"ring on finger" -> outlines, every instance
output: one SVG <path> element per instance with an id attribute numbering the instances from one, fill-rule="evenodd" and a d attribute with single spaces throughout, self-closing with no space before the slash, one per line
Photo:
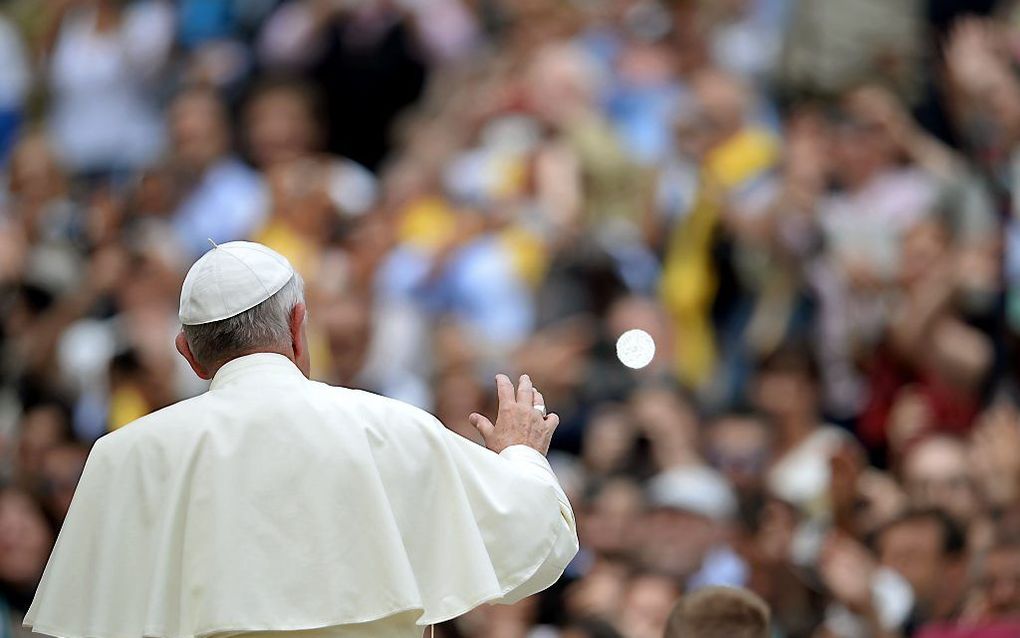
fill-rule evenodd
<path id="1" fill-rule="evenodd" d="M 542 415 L 544 418 L 547 414 L 546 407 L 545 405 L 536 405 L 534 406 L 533 406 L 535 410 L 539 411 Z"/>

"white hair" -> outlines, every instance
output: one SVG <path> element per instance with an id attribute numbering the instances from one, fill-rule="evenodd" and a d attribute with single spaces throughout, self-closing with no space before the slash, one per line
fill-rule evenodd
<path id="1" fill-rule="evenodd" d="M 268 348 L 286 348 L 290 343 L 290 315 L 297 305 L 304 302 L 304 285 L 300 275 L 296 274 L 276 293 L 256 306 L 237 315 L 219 321 L 196 325 L 184 325 L 182 328 L 190 350 L 198 362 L 207 366 L 218 364 L 240 355 Z"/>

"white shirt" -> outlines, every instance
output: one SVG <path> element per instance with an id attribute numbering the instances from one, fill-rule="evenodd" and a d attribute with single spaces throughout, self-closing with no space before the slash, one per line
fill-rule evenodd
<path id="1" fill-rule="evenodd" d="M 100 439 L 94 447 L 25 623 L 37 632 L 68 638 L 180 637 L 333 628 L 319 636 L 418 638 L 425 626 L 456 617 L 484 602 L 516 602 L 553 584 L 578 549 L 573 512 L 546 459 L 533 449 L 514 445 L 498 455 L 454 433 L 422 410 L 387 398 L 310 381 L 284 356 L 262 353 L 231 360 L 216 373 L 208 392 L 148 415 Z"/>
<path id="2" fill-rule="evenodd" d="M 770 469 L 767 476 L 767 483 L 771 492 L 786 501 L 806 509 L 816 511 L 824 506 L 822 502 L 827 496 L 831 476 L 830 461 L 832 456 L 847 439 L 847 432 L 835 426 L 822 425 L 795 447 L 787 451 Z"/>
<path id="3" fill-rule="evenodd" d="M 23 42 L 14 25 L 0 14 L 0 60 L 4 61 L 0 66 L 0 111 L 7 109 L 20 109 L 23 101 L 30 87 L 31 75 Z"/>
<path id="4" fill-rule="evenodd" d="M 152 96 L 151 83 L 163 67 L 172 46 L 174 27 L 173 7 L 159 0 L 147 0 L 125 8 L 120 27 L 107 33 L 97 33 L 95 12 L 84 9 L 72 12 L 63 20 L 50 63 L 50 87 L 54 96 L 50 117 L 50 130 L 62 159 L 74 170 L 104 169 L 111 167 L 138 167 L 153 161 L 162 149 L 164 137 L 162 118 Z"/>
<path id="5" fill-rule="evenodd" d="M 880 274 L 891 278 L 898 272 L 901 238 L 909 228 L 924 218 L 935 202 L 936 183 L 928 174 L 916 169 L 898 169 L 879 174 L 855 192 L 836 195 L 827 199 L 820 213 L 821 226 L 834 254 L 840 257 L 852 257 L 866 261 Z"/>

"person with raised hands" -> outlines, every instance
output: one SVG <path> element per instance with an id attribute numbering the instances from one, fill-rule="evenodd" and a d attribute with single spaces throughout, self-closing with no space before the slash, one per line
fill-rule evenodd
<path id="1" fill-rule="evenodd" d="M 208 392 L 145 416 L 100 439 L 94 446 L 25 623 L 37 632 L 65 638 L 171 638 L 301 634 L 301 638 L 422 638 L 423 628 L 461 615 L 483 603 L 512 603 L 552 585 L 578 551 L 573 511 L 545 456 L 559 417 L 545 412 L 544 399 L 525 374 L 515 389 L 508 376 L 498 376 L 499 413 L 494 424 L 481 414 L 470 415 L 488 449 L 448 429 L 433 416 L 401 401 L 308 380 L 310 364 L 302 280 L 284 257 L 259 243 L 231 242 L 214 247 L 193 265 L 183 284 L 176 347 L 199 377 L 211 381 Z"/>

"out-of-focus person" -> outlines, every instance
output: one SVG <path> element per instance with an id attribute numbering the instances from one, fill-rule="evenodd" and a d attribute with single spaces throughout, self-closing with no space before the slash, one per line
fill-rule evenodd
<path id="1" fill-rule="evenodd" d="M 737 512 L 736 497 L 726 479 L 710 468 L 701 464 L 676 467 L 658 474 L 651 479 L 648 488 L 648 511 L 642 523 L 642 539 L 639 545 L 640 559 L 645 567 L 668 575 L 683 582 L 687 591 L 710 585 L 743 586 L 748 574 L 746 563 L 731 548 L 732 523 Z"/>
<path id="2" fill-rule="evenodd" d="M 978 509 L 977 496 L 972 467 L 969 463 L 967 447 L 964 442 L 955 437 L 940 435 L 928 437 L 918 442 L 908 450 L 902 459 L 901 467 L 903 484 L 908 498 L 913 506 L 919 508 L 940 508 L 954 518 L 958 524 L 966 525 L 972 521 Z"/>
<path id="3" fill-rule="evenodd" d="M 209 240 L 219 243 L 248 238 L 256 230 L 266 214 L 266 199 L 265 188 L 257 173 L 245 164 L 233 151 L 229 117 L 223 99 L 211 88 L 189 88 L 177 95 L 168 109 L 168 120 L 172 144 L 171 169 L 177 181 L 178 201 L 172 220 L 174 231 L 185 253 L 194 259 L 210 247 Z"/>
<path id="4" fill-rule="evenodd" d="M 1013 537 L 999 537 L 979 558 L 973 576 L 973 581 L 960 617 L 965 623 L 974 624 L 1013 620 L 1020 618 L 1020 544 Z"/>
<path id="5" fill-rule="evenodd" d="M 44 478 L 46 456 L 54 449 L 67 443 L 70 436 L 69 413 L 60 403 L 50 402 L 26 407 L 18 429 L 16 464 L 16 472 L 14 478 L 18 484 L 28 490 L 37 491 Z"/>
<path id="6" fill-rule="evenodd" d="M 742 505 L 746 505 L 751 500 L 764 496 L 766 472 L 772 460 L 773 433 L 768 422 L 753 413 L 731 413 L 719 416 L 710 423 L 704 433 L 705 459 L 728 480 L 733 487 Z"/>
<path id="7" fill-rule="evenodd" d="M 130 171 L 143 167 L 157 159 L 165 139 L 163 124 L 155 97 L 173 43 L 174 27 L 174 6 L 161 0 L 127 3 L 116 0 L 62 0 L 48 4 L 51 38 L 51 46 L 47 58 L 48 85 L 53 97 L 53 105 L 49 115 L 49 129 L 61 158 L 73 173 L 85 176 L 118 176 L 122 179 Z"/>
<path id="8" fill-rule="evenodd" d="M 765 638 L 769 637 L 770 613 L 767 604 L 750 590 L 728 587 L 708 587 L 684 596 L 672 609 L 663 638 Z"/>
<path id="9" fill-rule="evenodd" d="M 694 152 L 701 167 L 696 194 L 689 210 L 675 224 L 670 234 L 664 257 L 660 291 L 662 302 L 673 319 L 677 376 L 683 383 L 703 390 L 717 366 L 717 334 L 711 319 L 711 309 L 719 289 L 720 279 L 713 252 L 725 211 L 744 194 L 747 187 L 772 167 L 777 158 L 777 145 L 772 135 L 750 119 L 753 95 L 738 78 L 718 70 L 703 70 L 691 80 L 697 105 L 690 116 L 690 127 L 698 137 Z"/>
<path id="10" fill-rule="evenodd" d="M 24 107 L 32 82 L 28 57 L 21 34 L 11 20 L 0 13 L 0 59 L 6 61 L 0 67 L 0 168 L 5 165 L 13 144 L 25 118 Z"/>
<path id="11" fill-rule="evenodd" d="M 660 638 L 668 622 L 670 611 L 681 589 L 677 579 L 666 574 L 650 571 L 637 573 L 630 579 L 620 614 L 619 624 L 623 634 L 631 638 Z"/>
<path id="12" fill-rule="evenodd" d="M 874 533 L 873 541 L 879 563 L 895 570 L 909 582 L 914 594 L 915 604 L 909 623 L 914 629 L 929 622 L 953 618 L 959 611 L 966 583 L 965 540 L 964 530 L 948 515 L 938 509 L 918 509 L 905 512 Z"/>
<path id="13" fill-rule="evenodd" d="M 40 489 L 43 503 L 48 517 L 59 525 L 67 515 L 78 481 L 84 468 L 88 452 L 87 448 L 77 443 L 64 443 L 48 450 L 42 463 Z"/>
<path id="14" fill-rule="evenodd" d="M 342 226 L 371 210 L 377 202 L 377 180 L 366 168 L 351 160 L 324 153 L 320 103 L 312 87 L 298 80 L 280 78 L 266 80 L 254 88 L 244 106 L 244 139 L 250 159 L 265 177 L 269 197 L 267 218 L 255 237 L 288 257 L 311 286 L 317 285 L 319 273 L 325 268 L 321 262 L 327 250 L 342 232 Z"/>
<path id="15" fill-rule="evenodd" d="M 828 498 L 831 475 L 830 459 L 848 441 L 849 435 L 843 430 L 823 422 L 820 412 L 819 377 L 813 353 L 802 345 L 792 344 L 769 355 L 760 363 L 755 377 L 753 395 L 758 408 L 769 417 L 775 428 L 772 446 L 774 460 L 768 471 L 766 480 L 769 491 L 785 501 L 793 504 L 812 517 L 826 516 L 832 506 Z"/>
<path id="16" fill-rule="evenodd" d="M 426 59 L 415 45 L 414 15 L 407 13 L 400 4 L 373 0 L 352 3 L 304 0 L 281 5 L 263 27 L 258 46 L 260 56 L 270 68 L 302 71 L 323 89 L 326 117 L 327 150 L 355 160 L 372 170 L 378 169 L 390 150 L 388 132 L 399 112 L 420 96 L 427 73 Z"/>
<path id="17" fill-rule="evenodd" d="M 33 592 L 46 564 L 46 557 L 52 546 L 54 538 L 41 507 L 28 492 L 12 487 L 0 488 L 0 616 L 9 621 L 14 620 L 13 625 L 19 625 L 30 604 Z"/>
<path id="18" fill-rule="evenodd" d="M 988 336 L 976 327 L 982 324 L 979 313 L 968 312 L 965 301 L 974 296 L 967 281 L 975 264 L 951 244 L 952 236 L 948 227 L 937 218 L 920 220 L 907 229 L 902 240 L 899 299 L 890 306 L 892 310 L 885 336 L 875 348 L 866 368 L 869 376 L 869 399 L 858 423 L 858 434 L 871 449 L 886 449 L 893 458 L 912 440 L 932 432 L 967 433 L 978 414 L 982 392 L 994 360 L 994 348 Z"/>

